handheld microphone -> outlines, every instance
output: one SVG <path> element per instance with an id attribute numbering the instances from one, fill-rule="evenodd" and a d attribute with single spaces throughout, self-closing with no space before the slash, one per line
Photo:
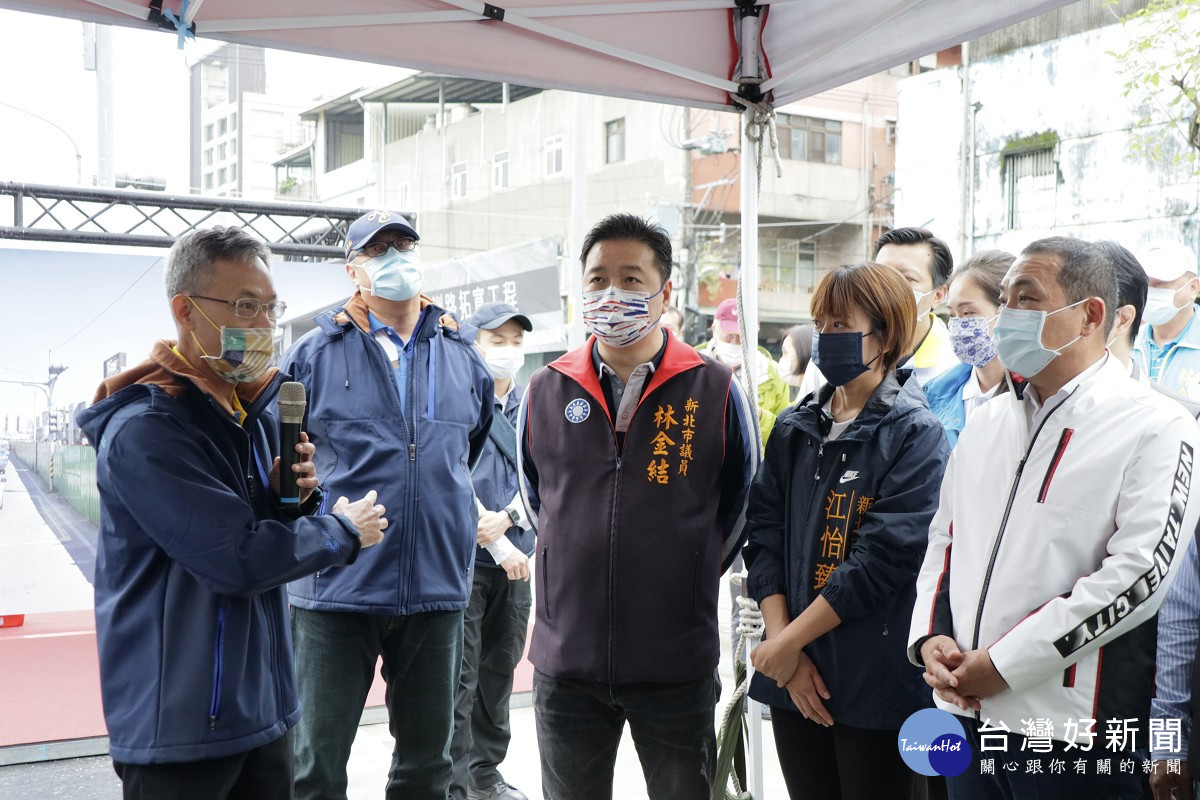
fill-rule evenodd
<path id="1" fill-rule="evenodd" d="M 291 468 L 302 459 L 295 449 L 300 440 L 300 435 L 306 407 L 306 395 L 304 385 L 298 382 L 286 382 L 281 385 L 278 399 L 279 409 L 279 449 L 281 461 L 280 470 L 280 501 L 283 506 L 299 506 L 300 501 L 297 480 L 298 476 Z"/>

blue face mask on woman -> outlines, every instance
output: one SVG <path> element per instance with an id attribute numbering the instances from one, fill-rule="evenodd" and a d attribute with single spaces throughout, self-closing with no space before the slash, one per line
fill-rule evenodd
<path id="1" fill-rule="evenodd" d="M 816 365 L 828 383 L 836 387 L 845 385 L 869 370 L 871 363 L 878 359 L 878 355 L 869 362 L 864 363 L 862 356 L 862 339 L 872 333 L 852 332 L 836 332 L 821 334 L 814 329 L 812 333 L 812 349 L 811 362 Z"/>
<path id="2" fill-rule="evenodd" d="M 371 282 L 370 293 L 384 299 L 394 301 L 402 301 L 410 299 L 418 294 L 423 286 L 423 276 L 417 265 L 414 251 L 399 252 L 394 248 L 389 248 L 385 253 L 359 265 L 366 273 Z"/>

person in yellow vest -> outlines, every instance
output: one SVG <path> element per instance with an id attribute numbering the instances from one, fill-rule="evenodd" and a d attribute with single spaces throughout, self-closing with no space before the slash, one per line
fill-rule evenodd
<path id="1" fill-rule="evenodd" d="M 759 346 L 755 352 L 754 383 L 757 391 L 759 428 L 761 442 L 765 443 L 775 423 L 777 414 L 790 404 L 790 394 L 776 363 L 765 348 Z M 713 338 L 697 348 L 703 353 L 728 366 L 738 375 L 743 365 L 743 353 L 736 299 L 726 299 L 719 304 L 712 325 Z"/>

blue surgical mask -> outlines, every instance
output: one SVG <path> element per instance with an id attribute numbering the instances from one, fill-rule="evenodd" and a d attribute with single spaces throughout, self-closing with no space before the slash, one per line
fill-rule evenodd
<path id="1" fill-rule="evenodd" d="M 1051 312 L 1035 310 L 1024 310 L 1001 307 L 992 337 L 996 353 L 1004 367 L 1026 379 L 1033 378 L 1068 347 L 1082 337 L 1078 336 L 1056 349 L 1045 348 L 1041 338 L 1046 318 L 1086 302 L 1085 299 Z"/>
<path id="2" fill-rule="evenodd" d="M 812 351 L 811 360 L 817 367 L 828 383 L 836 387 L 845 385 L 869 370 L 871 364 L 862 362 L 862 339 L 872 334 L 857 332 L 841 332 L 820 334 L 814 329 L 812 333 Z"/>
<path id="3" fill-rule="evenodd" d="M 982 367 L 991 362 L 996 353 L 989 327 L 990 319 L 981 317 L 956 317 L 949 320 L 948 327 L 953 351 L 959 360 L 974 367 Z"/>
<path id="4" fill-rule="evenodd" d="M 366 273 L 371 282 L 370 293 L 387 300 L 396 301 L 408 300 L 419 294 L 423 286 L 423 275 L 416 264 L 415 251 L 402 252 L 390 247 L 384 254 L 359 265 Z"/>

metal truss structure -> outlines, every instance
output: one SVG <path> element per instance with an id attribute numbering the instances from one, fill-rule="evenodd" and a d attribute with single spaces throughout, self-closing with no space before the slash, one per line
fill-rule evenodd
<path id="1" fill-rule="evenodd" d="M 0 199 L 0 238 L 42 242 L 157 247 L 170 247 L 178 236 L 197 226 L 234 225 L 243 227 L 266 242 L 271 251 L 290 261 L 313 261 L 343 258 L 341 243 L 348 225 L 364 212 L 360 209 L 309 204 L 247 201 L 238 199 L 189 195 L 168 195 L 161 192 L 72 187 L 0 182 L 0 198 L 11 198 L 11 206 Z"/>

